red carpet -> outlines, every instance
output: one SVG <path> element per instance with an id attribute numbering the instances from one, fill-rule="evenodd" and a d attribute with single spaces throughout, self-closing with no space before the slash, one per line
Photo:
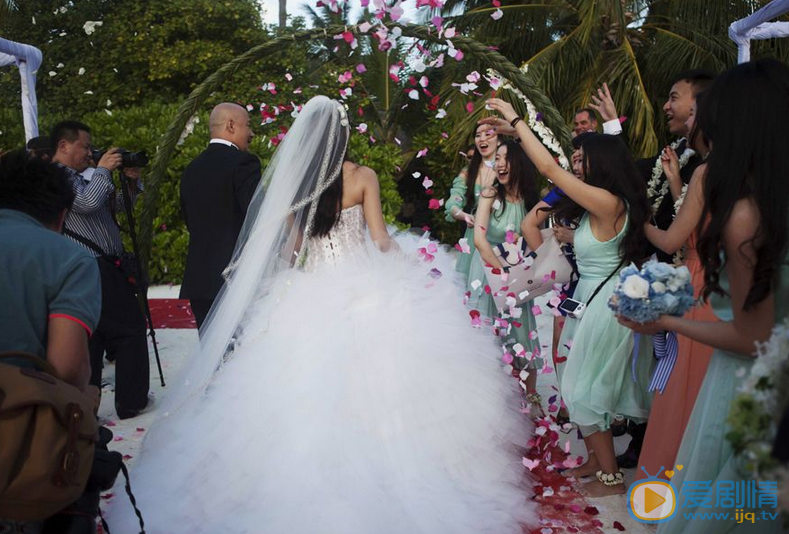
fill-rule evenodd
<path id="1" fill-rule="evenodd" d="M 174 299 L 149 299 L 149 303 L 153 322 L 156 329 L 183 329 L 196 328 L 195 320 L 188 300 Z"/>
<path id="2" fill-rule="evenodd" d="M 526 462 L 533 466 L 532 476 L 535 481 L 535 498 L 540 504 L 540 526 L 531 530 L 530 534 L 589 533 L 601 533 L 603 525 L 597 518 L 598 510 L 586 502 L 583 496 L 576 491 L 573 484 L 554 469 L 549 469 L 550 464 L 561 464 L 566 458 L 565 452 L 555 446 L 556 439 L 536 439 L 535 447 L 528 453 Z M 188 300 L 172 299 L 149 299 L 155 329 L 182 329 L 197 328 Z M 613 525 L 604 525 L 619 530 L 625 530 L 618 522 Z"/>

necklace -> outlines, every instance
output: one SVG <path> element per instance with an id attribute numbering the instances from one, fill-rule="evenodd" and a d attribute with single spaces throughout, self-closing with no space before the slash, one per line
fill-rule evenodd
<path id="1" fill-rule="evenodd" d="M 660 156 L 658 156 L 652 171 L 651 178 L 647 185 L 647 195 L 650 200 L 653 212 L 656 212 L 669 190 L 668 178 L 660 179 L 664 174 Z M 696 152 L 687 147 L 679 158 L 679 165 L 680 169 L 684 168 L 688 161 Z M 670 145 L 671 149 L 676 150 L 681 143 L 686 140 L 682 137 Z M 683 188 L 683 195 L 679 198 L 684 198 L 685 185 Z"/>

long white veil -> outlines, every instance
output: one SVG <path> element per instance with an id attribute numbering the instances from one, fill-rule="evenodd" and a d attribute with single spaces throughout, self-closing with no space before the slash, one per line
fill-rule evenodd
<path id="1" fill-rule="evenodd" d="M 324 190 L 340 176 L 350 134 L 348 119 L 343 105 L 324 96 L 319 96 L 312 99 L 304 106 L 270 162 L 252 199 L 229 266 L 225 273 L 226 281 L 207 317 L 199 345 L 187 364 L 188 368 L 168 396 L 164 411 L 165 416 L 170 415 L 189 399 L 203 392 L 232 349 L 234 339 L 243 327 L 245 316 L 253 303 L 267 294 L 277 274 L 298 264 L 304 256 L 319 197 Z"/>

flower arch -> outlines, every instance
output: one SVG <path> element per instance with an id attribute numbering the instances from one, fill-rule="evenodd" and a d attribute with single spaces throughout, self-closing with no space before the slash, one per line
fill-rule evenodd
<path id="1" fill-rule="evenodd" d="M 153 160 L 144 197 L 139 226 L 141 260 L 145 266 L 149 263 L 153 232 L 153 221 L 158 209 L 159 186 L 167 177 L 167 166 L 177 147 L 177 143 L 189 120 L 201 107 L 207 98 L 239 70 L 254 62 L 297 42 L 303 42 L 349 32 L 358 35 L 365 33 L 359 26 L 336 26 L 318 28 L 285 35 L 256 46 L 227 62 L 198 85 L 181 105 L 162 137 Z M 552 103 L 527 76 L 506 58 L 486 45 L 468 37 L 456 35 L 451 38 L 452 45 L 495 71 L 508 82 L 504 87 L 516 91 L 515 96 L 528 98 L 541 115 L 540 121 L 556 140 L 554 148 L 568 154 L 571 143 L 570 133 L 561 116 Z M 403 36 L 438 44 L 446 44 L 446 37 L 441 37 L 435 29 L 427 26 L 395 23 L 384 23 L 389 30 L 399 28 Z"/>

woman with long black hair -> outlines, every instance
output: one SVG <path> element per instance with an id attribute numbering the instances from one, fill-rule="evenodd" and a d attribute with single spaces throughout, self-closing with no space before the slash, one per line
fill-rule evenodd
<path id="1" fill-rule="evenodd" d="M 517 233 L 524 216 L 539 200 L 536 184 L 536 172 L 534 166 L 518 143 L 513 140 L 505 140 L 496 150 L 496 181 L 481 191 L 474 231 L 474 242 L 477 249 L 472 258 L 468 284 L 469 306 L 479 311 L 483 317 L 492 318 L 499 315 L 491 295 L 484 289 L 487 284 L 484 263 L 500 269 L 502 266 L 492 247 L 505 242 L 508 232 Z M 519 317 L 507 318 L 508 327 L 500 329 L 500 335 L 505 341 L 509 339 L 522 345 L 525 351 L 516 351 L 512 365 L 517 369 L 531 368 L 525 380 L 527 396 L 530 403 L 539 405 L 539 398 L 536 394 L 536 370 L 540 357 L 540 346 L 536 331 L 536 320 L 529 306 L 524 306 Z"/>
<path id="2" fill-rule="evenodd" d="M 703 297 L 708 298 L 719 321 L 709 322 L 666 316 L 644 326 L 621 320 L 635 330 L 646 333 L 668 329 L 715 348 L 677 455 L 676 464 L 684 466 L 675 472 L 672 482 L 679 489 L 685 481 L 703 481 L 716 488 L 742 480 L 744 471 L 727 438 L 730 428 L 727 422 L 728 413 L 741 383 L 754 363 L 755 344 L 768 339 L 774 324 L 789 315 L 789 145 L 785 126 L 789 120 L 789 68 L 777 60 L 764 59 L 740 65 L 720 75 L 709 90 L 697 119 L 699 126 L 715 146 L 708 158 L 704 189 L 704 208 L 701 219 L 697 249 L 704 271 Z M 718 521 L 715 532 L 754 531 L 765 533 L 781 531 L 781 518 L 760 520 L 757 527 L 747 522 Z M 683 534 L 709 532 L 706 521 L 689 521 L 682 513 L 659 526 L 659 534 Z M 731 512 L 731 508 L 722 508 L 720 499 L 713 499 L 704 512 Z M 737 510 L 744 513 L 754 509 L 746 505 Z M 766 512 L 778 512 L 768 507 L 761 507 Z"/>
<path id="3" fill-rule="evenodd" d="M 488 118 L 481 122 L 495 126 L 499 134 L 518 135 L 525 151 L 540 173 L 562 190 L 566 196 L 553 207 L 553 215 L 560 220 L 580 221 L 573 237 L 580 278 L 572 298 L 587 305 L 580 318 L 568 318 L 560 342 L 561 356 L 567 358 L 559 387 L 571 420 L 581 429 L 588 452 L 588 462 L 569 473 L 576 477 L 596 475 L 596 479 L 583 486 L 590 497 L 625 493 L 624 476 L 618 469 L 610 426 L 616 414 L 641 422 L 648 417 L 650 399 L 645 390 L 652 370 L 651 338 L 643 335 L 636 346 L 633 333 L 618 323 L 606 304 L 614 290 L 619 270 L 625 265 L 643 260 L 646 253 L 644 227 L 650 215 L 645 188 L 626 146 L 617 137 L 597 136 L 586 141 L 582 147 L 585 180 L 579 180 L 559 165 L 507 102 L 495 98 L 487 101 L 490 107 L 501 114 L 504 119 Z M 636 369 L 631 374 L 631 358 L 636 348 Z"/>

